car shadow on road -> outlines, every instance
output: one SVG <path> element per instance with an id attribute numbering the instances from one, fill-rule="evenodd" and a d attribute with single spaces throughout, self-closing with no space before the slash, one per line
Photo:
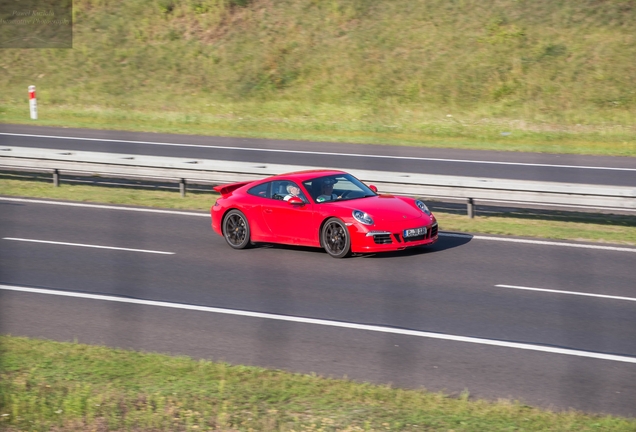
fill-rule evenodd
<path id="1" fill-rule="evenodd" d="M 304 246 L 292 245 L 272 243 L 258 243 L 254 243 L 249 247 L 252 249 L 276 249 L 281 250 L 300 251 L 312 253 L 326 254 L 323 248 Z"/>
<path id="2" fill-rule="evenodd" d="M 430 253 L 439 252 L 462 246 L 468 243 L 472 240 L 473 236 L 469 234 L 461 233 L 445 232 L 440 234 L 438 241 L 434 244 L 430 246 L 424 246 L 409 248 L 397 251 L 377 253 L 355 253 L 352 257 L 365 258 L 396 258 L 400 257 L 421 255 Z M 291 250 L 322 254 L 327 255 L 323 248 L 301 246 L 280 244 L 264 243 L 254 243 L 251 248 L 256 249 L 268 249 L 266 248 L 285 250 Z"/>
<path id="3" fill-rule="evenodd" d="M 440 234 L 437 242 L 430 246 L 424 246 L 409 248 L 403 250 L 390 252 L 362 254 L 355 254 L 358 256 L 368 258 L 395 258 L 409 256 L 414 256 L 428 254 L 447 250 L 462 246 L 468 243 L 472 240 L 473 236 L 469 234 L 461 233 L 445 232 Z"/>

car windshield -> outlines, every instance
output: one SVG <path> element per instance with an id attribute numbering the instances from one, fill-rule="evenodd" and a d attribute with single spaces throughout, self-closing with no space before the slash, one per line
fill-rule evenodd
<path id="1" fill-rule="evenodd" d="M 318 203 L 349 200 L 362 198 L 376 196 L 374 192 L 355 177 L 349 174 L 339 174 L 316 178 L 308 181 L 303 182 L 303 184 L 315 202 Z"/>

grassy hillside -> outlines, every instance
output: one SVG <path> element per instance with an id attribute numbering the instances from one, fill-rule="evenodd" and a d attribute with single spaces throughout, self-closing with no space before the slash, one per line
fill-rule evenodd
<path id="1" fill-rule="evenodd" d="M 636 155 L 636 0 L 492 0 L 395 0 L 382 2 L 367 0 L 130 0 L 122 3 L 99 0 L 74 0 L 74 49 L 7 49 L 0 51 L 0 114 L 5 122 L 28 121 L 27 85 L 37 84 L 41 119 L 37 124 L 67 124 L 71 125 L 220 134 L 418 144 L 505 149 Z"/>

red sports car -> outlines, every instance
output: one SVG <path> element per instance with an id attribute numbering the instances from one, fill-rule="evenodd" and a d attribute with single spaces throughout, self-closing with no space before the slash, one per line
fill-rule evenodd
<path id="1" fill-rule="evenodd" d="M 309 170 L 273 176 L 262 180 L 233 183 L 214 187 L 221 195 L 211 209 L 212 229 L 224 238 L 233 249 L 242 249 L 255 242 L 262 242 L 321 247 L 332 257 L 341 258 L 352 253 L 384 252 L 431 244 L 438 239 L 438 227 L 435 217 L 423 202 L 413 198 L 378 193 L 374 186 L 367 186 L 350 174 L 335 170 Z"/>

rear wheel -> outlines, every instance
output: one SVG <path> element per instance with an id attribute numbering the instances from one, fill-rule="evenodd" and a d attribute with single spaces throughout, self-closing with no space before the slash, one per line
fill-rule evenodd
<path id="1" fill-rule="evenodd" d="M 246 217 L 240 210 L 231 210 L 225 217 L 223 221 L 223 233 L 228 245 L 235 249 L 245 249 L 250 243 L 250 228 Z"/>
<path id="2" fill-rule="evenodd" d="M 336 218 L 331 218 L 324 224 L 321 235 L 322 244 L 326 252 L 331 256 L 335 258 L 344 258 L 351 254 L 351 244 L 348 229 L 342 221 Z"/>

